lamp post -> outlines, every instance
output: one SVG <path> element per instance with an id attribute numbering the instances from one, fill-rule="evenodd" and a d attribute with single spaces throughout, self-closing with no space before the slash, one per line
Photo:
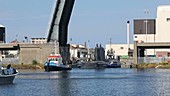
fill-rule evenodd
<path id="1" fill-rule="evenodd" d="M 145 16 L 145 25 L 146 23 L 145 27 L 146 37 L 145 41 L 146 40 L 145 42 L 147 42 L 147 40 L 148 28 L 147 29 L 148 25 L 148 21 L 147 17 L 149 13 L 149 10 L 147 9 L 144 10 Z"/>
<path id="2" fill-rule="evenodd" d="M 88 61 L 90 61 L 90 40 L 88 40 L 88 49 L 87 47 L 88 51 Z"/>
<path id="3" fill-rule="evenodd" d="M 112 38 L 110 38 L 110 50 L 111 50 Z"/>
<path id="4" fill-rule="evenodd" d="M 28 43 L 28 37 L 26 36 L 24 37 L 27 43 Z"/>
<path id="5" fill-rule="evenodd" d="M 18 34 L 16 34 L 16 43 L 18 43 Z"/>
<path id="6" fill-rule="evenodd" d="M 145 19 L 146 27 L 145 26 L 146 34 L 146 41 L 144 42 L 147 42 L 147 40 L 148 28 L 147 29 L 148 25 L 148 21 L 147 17 L 149 13 L 149 10 L 147 9 L 144 10 L 145 15 Z M 146 64 L 147 62 L 147 48 L 146 50 Z"/>

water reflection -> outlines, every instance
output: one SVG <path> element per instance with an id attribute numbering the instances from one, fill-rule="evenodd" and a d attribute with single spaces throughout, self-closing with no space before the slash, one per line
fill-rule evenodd
<path id="1" fill-rule="evenodd" d="M 26 93 L 26 96 L 126 96 L 166 96 L 170 95 L 169 88 L 170 90 L 170 70 L 166 69 L 116 69 L 111 69 L 98 70 L 90 69 L 74 69 L 70 71 L 50 72 L 46 72 L 43 70 L 20 70 L 19 69 L 20 73 L 14 81 L 14 84 L 2 85 L 0 85 L 0 96 L 24 96 Z"/>
<path id="2" fill-rule="evenodd" d="M 57 96 L 56 94 L 58 94 L 58 96 L 70 96 L 69 95 L 71 83 L 70 85 L 70 78 L 69 80 L 70 72 L 68 71 L 69 72 L 65 71 L 62 71 L 58 72 L 50 72 L 46 74 L 48 74 L 48 78 L 51 80 L 47 81 L 48 83 L 46 89 L 46 90 L 50 91 L 50 94 L 48 91 L 47 94 L 53 96 Z M 51 93 L 51 90 L 55 90 L 56 91 L 52 91 Z"/>
<path id="3" fill-rule="evenodd" d="M 57 72 L 48 72 L 47 75 L 49 79 L 63 78 L 69 78 L 70 76 L 70 72 L 68 71 L 59 71 Z"/>
<path id="4" fill-rule="evenodd" d="M 20 74 L 19 74 L 18 78 L 27 79 L 45 79 L 43 80 L 47 79 L 51 79 L 64 78 L 69 78 L 69 76 L 70 72 L 68 71 L 55 71 L 47 72 L 40 70 L 35 70 L 37 71 L 33 70 L 35 71 L 29 70 L 20 70 Z"/>
<path id="5" fill-rule="evenodd" d="M 136 69 L 136 74 L 134 75 L 134 79 L 130 79 L 128 80 L 132 80 L 127 82 L 131 82 L 132 85 L 130 89 L 132 89 L 131 93 L 133 96 L 143 94 L 147 94 L 149 96 L 156 96 L 155 92 L 156 93 L 155 81 L 154 78 L 155 78 L 152 73 L 156 72 L 154 71 L 156 70 L 144 69 Z"/>

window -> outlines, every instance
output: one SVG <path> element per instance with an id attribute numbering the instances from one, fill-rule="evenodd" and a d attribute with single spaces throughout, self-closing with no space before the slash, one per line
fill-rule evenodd
<path id="1" fill-rule="evenodd" d="M 167 18 L 167 22 L 170 22 L 170 18 Z"/>

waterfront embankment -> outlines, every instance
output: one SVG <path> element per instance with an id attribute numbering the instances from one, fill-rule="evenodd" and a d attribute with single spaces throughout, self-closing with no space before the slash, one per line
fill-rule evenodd
<path id="1" fill-rule="evenodd" d="M 44 69 L 44 65 L 42 64 L 35 64 L 37 65 L 31 64 L 11 64 L 12 67 L 18 69 Z M 5 67 L 9 64 L 2 64 L 3 67 Z"/>
<path id="2" fill-rule="evenodd" d="M 136 65 L 138 69 L 139 68 L 159 68 L 166 69 L 170 69 L 170 64 L 165 62 L 166 63 L 158 63 L 160 64 L 153 63 L 139 64 Z"/>
<path id="3" fill-rule="evenodd" d="M 152 63 L 147 63 L 143 64 L 138 64 L 132 65 L 132 69 L 133 68 L 140 68 L 138 69 L 145 68 L 157 68 L 166 69 L 170 69 L 170 64 L 168 63 L 158 63 L 160 64 Z M 44 69 L 44 65 L 42 64 L 11 64 L 12 67 L 18 69 Z M 2 64 L 3 67 L 5 67 L 9 64 Z M 121 67 L 124 68 L 131 68 L 131 67 Z"/>

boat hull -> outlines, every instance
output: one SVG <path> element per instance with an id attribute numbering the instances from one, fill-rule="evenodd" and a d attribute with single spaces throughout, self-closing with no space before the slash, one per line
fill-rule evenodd
<path id="1" fill-rule="evenodd" d="M 49 66 L 49 68 L 46 66 L 44 66 L 45 71 L 58 71 L 67 70 L 71 70 L 73 68 L 69 67 L 65 67 L 53 66 Z"/>
<path id="2" fill-rule="evenodd" d="M 13 83 L 13 81 L 15 77 L 17 74 L 14 74 L 10 75 L 0 75 L 0 84 L 6 84 Z"/>
<path id="3" fill-rule="evenodd" d="M 114 64 L 116 65 L 113 64 L 111 65 L 107 65 L 107 68 L 121 68 L 121 65 Z"/>
<path id="4" fill-rule="evenodd" d="M 47 60 L 44 65 L 45 72 L 46 71 L 58 71 L 67 70 L 71 70 L 71 67 L 67 65 L 63 64 L 63 62 L 62 58 L 60 54 L 50 54 L 52 55 L 48 56 Z"/>
<path id="5" fill-rule="evenodd" d="M 93 62 L 88 62 L 80 64 L 77 65 L 77 68 L 92 69 L 99 69 L 106 68 L 106 63 L 101 61 L 91 61 Z"/>

